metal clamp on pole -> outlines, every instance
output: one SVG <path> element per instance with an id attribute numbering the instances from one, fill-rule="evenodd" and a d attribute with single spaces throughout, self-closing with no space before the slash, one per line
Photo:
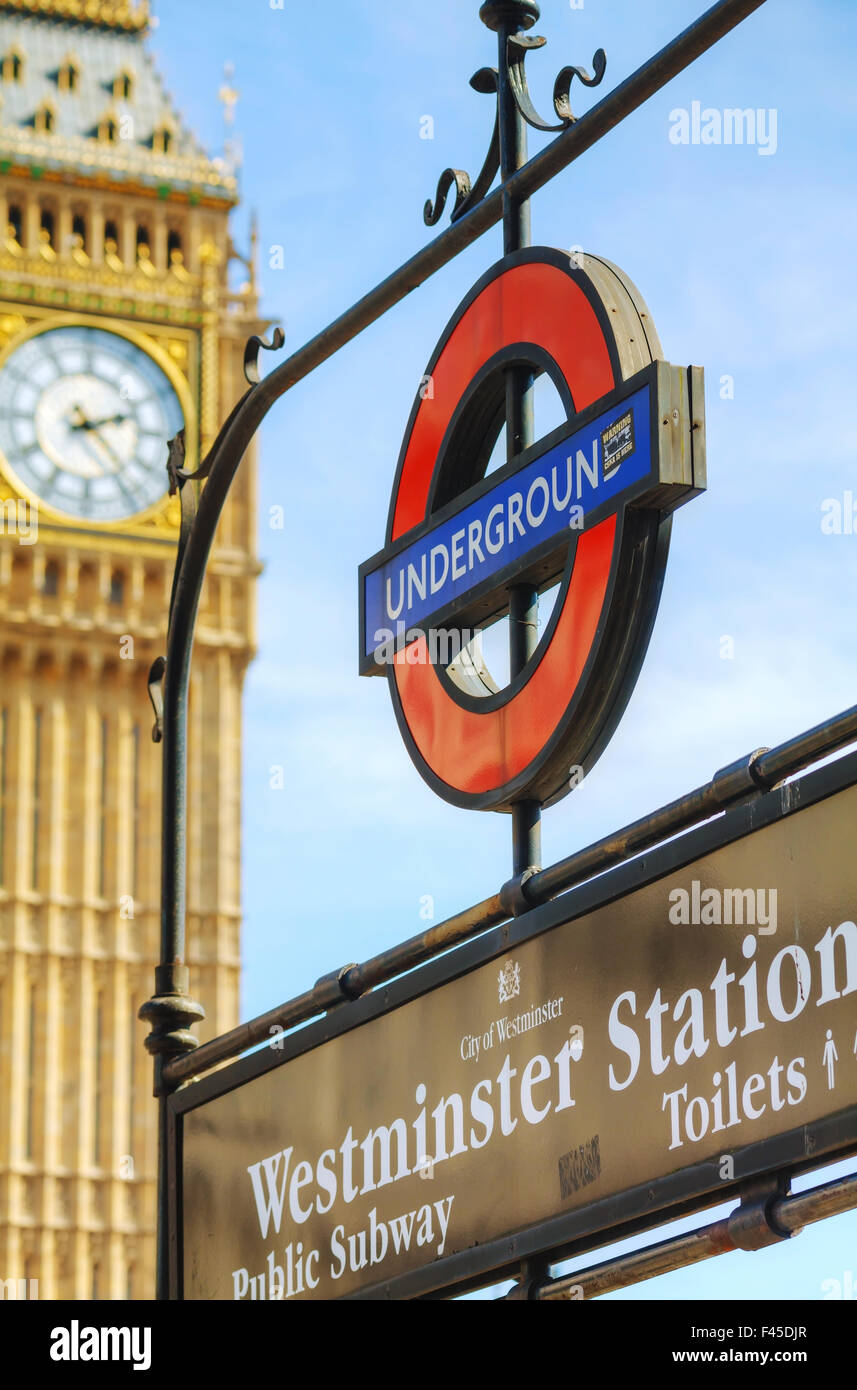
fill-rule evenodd
<path id="1" fill-rule="evenodd" d="M 548 1261 L 543 1256 L 522 1261 L 519 1279 L 515 1286 L 505 1297 L 504 1301 L 538 1301 L 540 1288 L 550 1281 Z"/>
<path id="2" fill-rule="evenodd" d="M 537 906 L 539 900 L 527 895 L 526 885 L 540 870 L 535 867 L 529 867 L 520 874 L 506 882 L 500 890 L 500 901 L 504 911 L 510 916 L 517 917 Z"/>
<path id="3" fill-rule="evenodd" d="M 340 996 L 329 1003 L 324 1012 L 329 1013 L 343 1003 L 348 1002 L 359 996 L 347 990 L 347 977 L 350 971 L 356 968 L 357 962 L 352 962 L 319 978 L 313 988 L 313 993 L 326 994 L 329 986 L 334 985 L 339 989 Z"/>
<path id="4" fill-rule="evenodd" d="M 777 1243 L 799 1233 L 801 1228 L 791 1231 L 777 1223 L 772 1210 L 774 1204 L 789 1196 L 789 1180 L 782 1175 L 766 1175 L 742 1186 L 742 1201 L 728 1219 L 728 1234 L 735 1248 L 750 1251 L 758 1250 Z"/>
<path id="5" fill-rule="evenodd" d="M 712 787 L 716 800 L 725 807 L 734 802 L 746 800 L 750 795 L 763 793 L 770 790 L 773 784 L 764 779 L 757 770 L 757 762 L 762 756 L 770 751 L 767 747 L 762 747 L 717 771 L 712 780 Z"/>
<path id="6" fill-rule="evenodd" d="M 189 1031 L 191 1026 L 205 1019 L 204 1007 L 188 995 L 189 975 L 188 967 L 178 962 L 171 962 L 155 967 L 155 995 L 141 1006 L 138 1017 L 150 1024 L 152 1030 L 145 1040 L 145 1046 L 155 1062 L 153 1095 L 157 1097 L 167 1096 L 176 1087 L 167 1084 L 162 1074 L 164 1066 L 171 1060 L 193 1051 L 199 1046 L 199 1039 Z"/>

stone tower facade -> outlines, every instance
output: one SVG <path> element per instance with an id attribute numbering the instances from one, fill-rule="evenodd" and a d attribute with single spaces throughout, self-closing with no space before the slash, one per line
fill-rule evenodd
<path id="1" fill-rule="evenodd" d="M 145 675 L 163 651 L 178 527 L 178 504 L 166 490 L 166 436 L 183 423 L 193 468 L 243 388 L 243 343 L 266 326 L 258 319 L 253 248 L 241 258 L 231 242 L 227 222 L 237 199 L 233 169 L 202 151 L 168 98 L 147 49 L 148 9 L 132 0 L 0 0 L 0 1294 L 36 1293 L 40 1298 L 113 1299 L 153 1297 L 156 1116 L 139 1006 L 152 994 L 159 933 L 160 749 L 154 744 Z M 237 1023 L 240 943 L 241 683 L 254 650 L 255 459 L 243 463 L 215 543 L 198 622 L 190 696 L 188 932 L 191 991 L 207 1008 L 202 1040 Z"/>

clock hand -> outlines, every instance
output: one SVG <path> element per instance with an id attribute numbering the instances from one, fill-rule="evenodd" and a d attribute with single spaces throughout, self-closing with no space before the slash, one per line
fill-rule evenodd
<path id="1" fill-rule="evenodd" d="M 113 461 L 116 466 L 114 471 L 119 471 L 123 465 L 122 461 L 110 445 L 105 437 L 101 433 L 98 425 L 92 425 L 92 429 L 95 433 L 96 441 L 100 443 L 105 451 Z"/>
<path id="2" fill-rule="evenodd" d="M 119 421 L 123 421 L 128 417 L 121 415 L 110 417 L 102 421 L 92 421 L 87 418 L 80 406 L 75 406 L 71 417 L 71 430 L 86 430 L 85 439 L 87 450 L 102 470 L 116 474 L 122 469 L 123 462 L 101 432 L 101 426 Z M 112 462 L 112 466 L 105 466 L 105 453 Z M 96 447 L 90 447 L 90 440 Z M 80 418 L 74 419 L 75 414 Z"/>
<path id="3" fill-rule="evenodd" d="M 103 426 L 111 424 L 120 424 L 126 421 L 128 417 L 124 414 L 118 413 L 114 415 L 98 421 L 91 422 L 91 428 L 98 430 Z"/>
<path id="4" fill-rule="evenodd" d="M 95 437 L 90 433 L 85 436 L 82 442 L 86 455 L 98 466 L 100 476 L 109 475 L 113 476 L 118 473 L 121 466 L 120 460 L 110 451 L 104 440 L 97 435 Z M 105 452 L 111 457 L 105 458 Z"/>
<path id="5" fill-rule="evenodd" d="M 128 419 L 127 415 L 117 413 L 117 414 L 97 421 L 93 421 L 84 416 L 82 412 L 78 406 L 76 409 L 82 418 L 72 421 L 71 426 L 72 430 L 78 430 L 83 429 L 89 431 L 98 431 L 102 427 L 106 425 L 123 423 Z"/>

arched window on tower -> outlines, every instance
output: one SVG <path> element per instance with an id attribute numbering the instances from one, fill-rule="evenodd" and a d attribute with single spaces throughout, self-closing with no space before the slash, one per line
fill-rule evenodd
<path id="1" fill-rule="evenodd" d="M 80 70 L 73 58 L 67 58 L 59 68 L 57 76 L 57 85 L 61 92 L 71 93 L 78 92 L 80 85 Z"/>
<path id="2" fill-rule="evenodd" d="M 100 121 L 98 125 L 98 140 L 103 143 L 110 144 L 116 144 L 119 138 L 119 129 L 118 124 L 113 114 L 107 113 Z"/>
<path id="3" fill-rule="evenodd" d="M 168 234 L 167 250 L 168 254 L 168 265 L 172 274 L 182 282 L 188 282 L 190 277 L 185 264 L 182 235 L 173 228 Z"/>
<path id="4" fill-rule="evenodd" d="M 92 561 L 83 561 L 80 565 L 78 573 L 78 604 L 81 612 L 87 612 L 96 606 L 98 599 L 97 576 L 96 567 Z"/>
<path id="5" fill-rule="evenodd" d="M 20 205 L 14 204 L 9 204 L 7 210 L 7 237 L 11 238 L 16 245 L 20 247 L 22 243 L 23 225 L 23 217 Z"/>
<path id="6" fill-rule="evenodd" d="M 77 213 L 72 216 L 72 230 L 71 247 L 73 256 L 80 264 L 85 264 L 89 261 L 88 248 L 87 224 L 85 214 Z"/>
<path id="7" fill-rule="evenodd" d="M 45 566 L 42 587 L 42 593 L 46 596 L 53 597 L 57 595 L 59 583 L 59 565 L 55 560 L 49 560 Z"/>
<path id="8" fill-rule="evenodd" d="M 4 82 L 22 83 L 23 79 L 24 60 L 20 50 L 13 48 L 2 59 L 2 78 Z"/>
<path id="9" fill-rule="evenodd" d="M 45 208 L 41 210 L 40 220 L 41 241 L 52 249 L 55 249 L 55 220 L 53 211 L 49 209 Z"/>
<path id="10" fill-rule="evenodd" d="M 34 124 L 36 132 L 40 134 L 53 134 L 56 128 L 56 115 L 52 106 L 48 103 L 43 103 L 36 111 L 34 119 Z"/>
<path id="11" fill-rule="evenodd" d="M 48 262 L 56 261 L 56 246 L 55 242 L 56 226 L 54 212 L 48 208 L 42 208 L 40 215 L 40 224 L 38 252 Z"/>
<path id="12" fill-rule="evenodd" d="M 166 155 L 172 153 L 174 144 L 174 135 L 172 130 L 166 125 L 162 125 L 153 131 L 152 144 L 152 148 L 155 153 Z"/>
<path id="13" fill-rule="evenodd" d="M 118 251 L 119 232 L 117 222 L 108 218 L 104 225 L 104 256 L 109 267 L 115 271 L 121 271 L 123 267 Z"/>
<path id="14" fill-rule="evenodd" d="M 144 224 L 139 224 L 136 233 L 136 259 L 138 268 L 150 276 L 154 275 L 155 269 L 151 254 L 151 236 L 149 228 Z"/>
<path id="15" fill-rule="evenodd" d="M 114 78 L 113 87 L 113 95 L 115 100 L 120 101 L 128 101 L 132 98 L 134 84 L 133 77 L 128 70 L 124 70 Z"/>

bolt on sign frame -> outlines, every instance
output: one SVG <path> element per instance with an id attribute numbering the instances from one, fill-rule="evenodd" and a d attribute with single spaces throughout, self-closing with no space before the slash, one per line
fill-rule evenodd
<path id="1" fill-rule="evenodd" d="M 543 122 L 531 102 L 522 68 L 527 51 L 543 42 L 526 35 L 540 14 L 534 0 L 485 0 L 479 15 L 498 34 L 499 72 L 484 69 L 472 80 L 477 89 L 497 94 L 497 122 L 485 166 L 473 184 L 461 171 L 446 170 L 424 215 L 429 226 L 439 221 L 448 191 L 457 188 L 450 227 L 263 380 L 257 363 L 261 349 L 281 349 L 284 335 L 277 328 L 270 343 L 251 337 L 244 356 L 248 389 L 232 411 L 198 471 L 186 472 L 182 436 L 171 443 L 168 470 L 172 489 L 181 495 L 182 525 L 172 594 L 166 658 L 154 662 L 148 682 L 156 719 L 153 737 L 163 743 L 162 900 L 161 962 L 156 970 L 155 994 L 139 1012 L 153 1027 L 146 1044 L 153 1057 L 159 1118 L 157 1297 L 181 1297 L 182 1210 L 181 1193 L 182 1117 L 211 1082 L 178 1092 L 183 1083 L 269 1037 L 272 1025 L 289 1028 L 347 1001 L 356 1001 L 333 1020 L 345 1032 L 379 1001 L 355 1002 L 372 987 L 477 934 L 501 928 L 468 949 L 486 956 L 538 927 L 537 911 L 557 894 L 712 816 L 746 803 L 749 822 L 763 793 L 780 798 L 778 815 L 793 809 L 790 788 L 774 791 L 783 778 L 857 738 L 857 710 L 851 710 L 774 751 L 762 750 L 722 771 L 708 785 L 552 867 L 540 869 L 539 800 L 513 802 L 513 879 L 493 896 L 370 961 L 332 972 L 303 995 L 201 1047 L 189 1029 L 205 1012 L 188 994 L 185 936 L 186 773 L 188 684 L 194 626 L 207 559 L 228 489 L 250 441 L 273 402 L 493 226 L 503 221 L 505 256 L 520 255 L 529 243 L 529 198 L 765 1 L 721 0 L 578 120 L 571 111 L 569 92 L 575 75 L 585 86 L 598 86 L 606 65 L 602 50 L 595 55 L 593 76 L 581 68 L 565 68 L 555 84 L 556 125 Z M 740 1214 L 726 1232 L 714 1226 L 685 1248 L 671 1244 L 590 1273 L 589 1285 L 596 1293 L 617 1279 L 628 1281 L 741 1244 L 750 1247 L 787 1235 L 797 1220 L 811 1220 L 853 1204 L 855 1193 L 849 1181 L 797 1199 L 788 1196 L 779 1178 L 760 1188 L 758 1166 L 752 1189 L 739 1186 Z M 453 1274 L 442 1288 L 426 1289 L 423 1296 L 439 1296 L 501 1274 L 518 1276 L 518 1297 L 563 1297 L 566 1282 L 547 1279 L 548 1256 L 575 1243 L 543 1232 L 536 1242 L 507 1241 L 505 1256 Z M 509 370 L 504 410 L 510 459 L 533 445 L 531 371 Z M 513 680 L 532 655 L 537 586 L 527 583 L 512 587 L 509 605 Z M 839 1151 L 854 1138 L 850 1120 L 838 1117 L 821 1145 L 825 1152 Z M 527 160 L 524 125 L 561 132 L 544 150 Z M 217 1094 L 238 1085 L 255 1059 L 247 1059 L 217 1077 Z M 625 1232 L 653 1223 L 642 1215 L 616 1213 L 611 1229 Z M 631 882 L 642 881 L 648 863 L 643 859 L 624 866 Z M 700 1199 L 677 1195 L 685 1210 L 699 1208 Z M 772 1150 L 766 1168 L 774 1171 L 782 1157 Z M 473 968 L 464 958 L 448 975 Z M 433 967 L 436 982 L 445 978 L 445 967 Z M 849 759 L 842 768 L 855 780 Z M 400 1295 L 420 1296 L 416 1286 Z M 501 185 L 489 192 L 498 171 Z M 792 1153 L 789 1168 L 801 1166 Z"/>

